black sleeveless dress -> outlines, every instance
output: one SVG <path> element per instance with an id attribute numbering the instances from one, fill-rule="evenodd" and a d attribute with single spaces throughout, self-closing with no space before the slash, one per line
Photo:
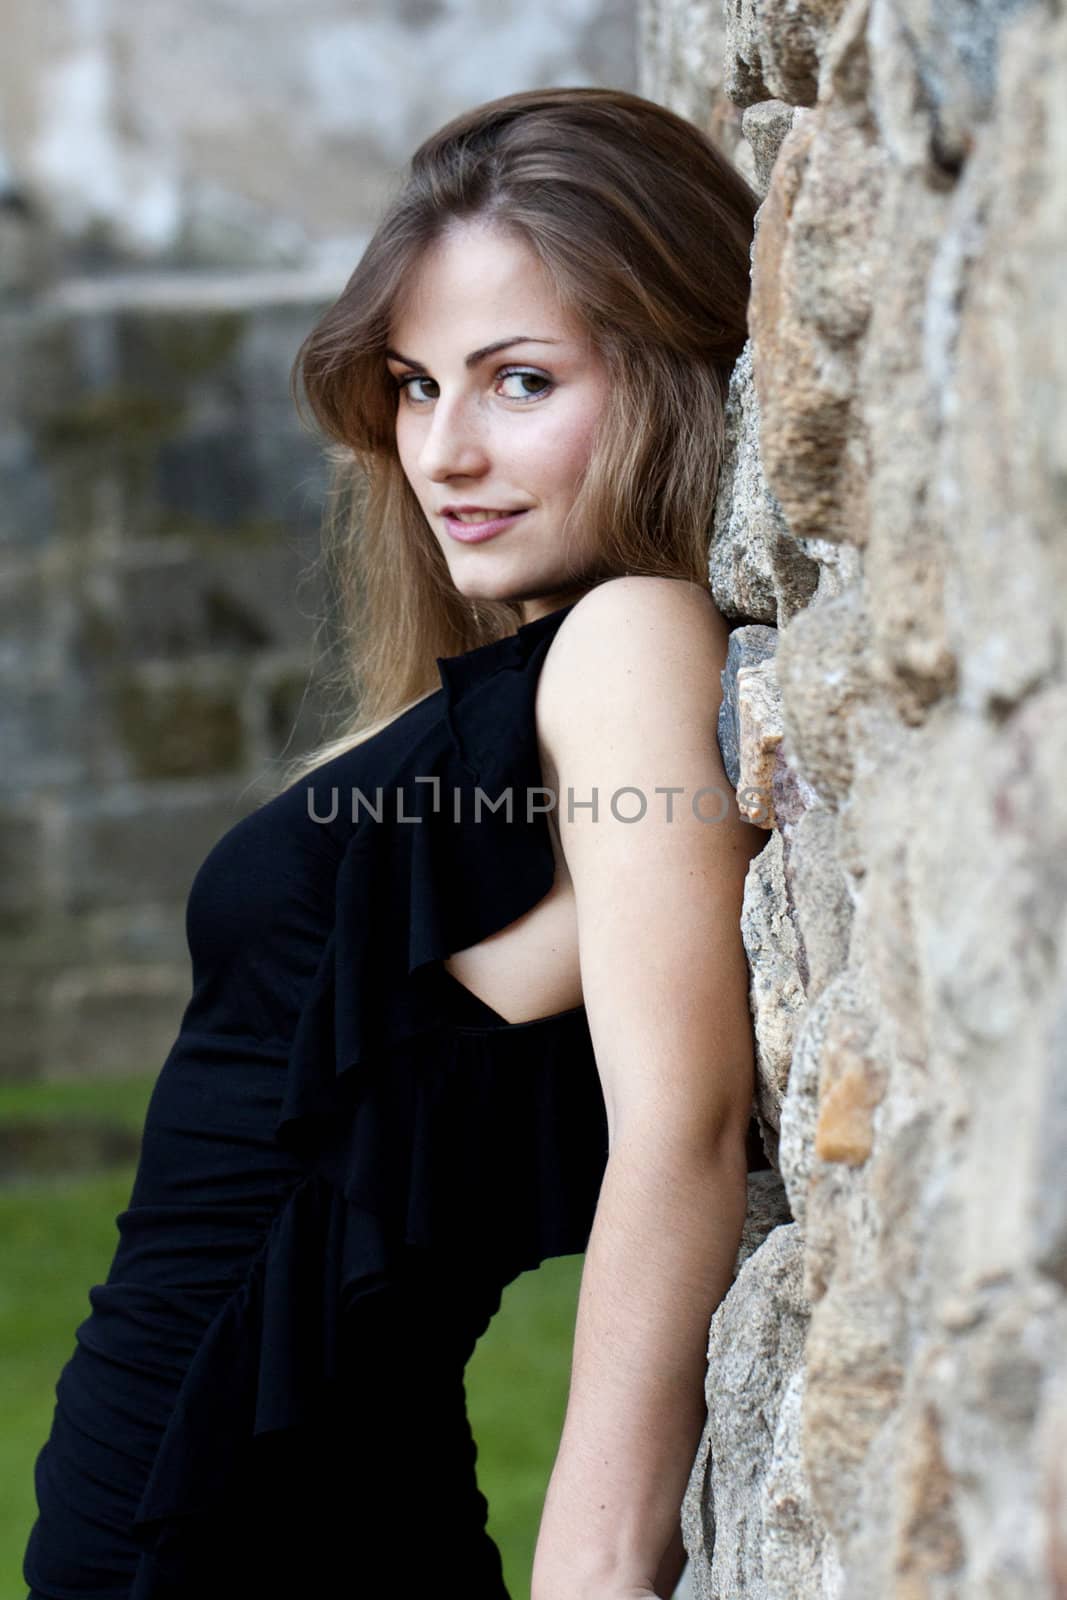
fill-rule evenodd
<path id="1" fill-rule="evenodd" d="M 505 927 L 544 898 L 555 876 L 533 715 L 538 669 L 568 606 L 521 626 L 516 634 L 438 662 L 442 686 L 371 738 L 242 819 L 216 843 L 195 874 L 186 909 L 194 988 L 149 1103 L 136 1178 L 107 1281 L 88 1291 L 91 1308 L 57 1384 L 52 1430 L 36 1461 L 37 1514 L 23 1573 L 35 1600 L 208 1600 L 212 1597 L 385 1596 L 458 1584 L 470 1600 L 507 1600 L 498 1550 L 488 1534 L 465 1403 L 463 1368 L 511 1279 L 549 1257 L 585 1250 L 607 1156 L 606 1115 L 584 1007 L 511 1025 L 447 973 L 442 959 Z"/>
<path id="2" fill-rule="evenodd" d="M 540 666 L 568 605 L 502 639 L 437 662 L 442 686 L 375 735 L 243 818 L 216 843 L 195 874 L 186 910 L 194 989 L 151 1096 L 130 1206 L 118 1216 L 119 1246 L 57 1385 L 53 1424 L 34 1471 L 39 1511 L 23 1562 L 32 1600 L 287 1600 L 422 1593 L 457 1583 L 468 1600 L 509 1600 L 476 1473 L 463 1384 L 464 1367 L 510 1280 L 549 1257 L 585 1251 L 607 1158 L 607 1118 L 584 1006 L 511 1025 L 446 972 L 442 960 L 504 928 L 547 895 L 556 873 L 537 746 L 534 700 Z M 749 1168 L 768 1165 L 751 1124 Z"/>

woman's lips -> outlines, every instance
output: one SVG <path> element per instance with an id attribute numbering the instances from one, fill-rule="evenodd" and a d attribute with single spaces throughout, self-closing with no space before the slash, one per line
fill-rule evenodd
<path id="1" fill-rule="evenodd" d="M 510 527 L 525 510 L 519 510 L 491 520 L 470 522 L 457 519 L 446 514 L 443 519 L 448 533 L 458 541 L 468 543 L 479 542 L 492 537 Z"/>

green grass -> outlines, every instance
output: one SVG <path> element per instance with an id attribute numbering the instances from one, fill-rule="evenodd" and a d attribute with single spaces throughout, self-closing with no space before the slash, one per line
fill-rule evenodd
<path id="1" fill-rule="evenodd" d="M 566 1401 L 582 1256 L 548 1259 L 538 1270 L 524 1273 L 504 1290 L 501 1306 L 468 1363 L 466 1382 L 468 1412 L 478 1448 L 477 1469 L 479 1485 L 490 1503 L 488 1530 L 501 1549 L 506 1582 L 515 1600 L 529 1600 L 529 1581 L 540 1514 L 561 1431 Z"/>
<path id="2" fill-rule="evenodd" d="M 84 1116 L 93 1120 L 113 1121 L 140 1131 L 154 1079 L 141 1076 L 114 1079 L 64 1080 L 41 1083 L 0 1083 L 0 1123 L 9 1123 L 52 1115 L 66 1117 Z"/>
<path id="3" fill-rule="evenodd" d="M 120 1167 L 103 1173 L 27 1183 L 0 1190 L 0 1225 L 5 1267 L 0 1284 L 0 1367 L 3 1377 L 5 1427 L 0 1432 L 0 1480 L 7 1490 L 0 1500 L 0 1600 L 25 1600 L 20 1561 L 35 1512 L 32 1463 L 50 1428 L 56 1380 L 74 1347 L 74 1330 L 89 1312 L 88 1287 L 104 1280 L 118 1237 L 114 1219 L 128 1202 L 134 1168 Z M 490 1506 L 489 1530 L 500 1547 L 507 1581 L 515 1600 L 528 1600 L 530 1570 L 540 1511 L 563 1421 L 582 1257 L 572 1256 L 547 1261 L 538 1271 L 524 1273 L 505 1289 L 500 1310 L 479 1342 L 466 1372 L 468 1408 L 478 1448 L 478 1480 Z M 0 1085 L 0 1120 L 50 1115 L 106 1117 L 140 1129 L 152 1081 Z"/>
<path id="4" fill-rule="evenodd" d="M 22 1552 L 35 1511 L 32 1473 L 35 1458 L 50 1429 L 56 1379 L 74 1347 L 74 1329 L 89 1312 L 88 1287 L 103 1280 L 118 1237 L 114 1219 L 127 1203 L 134 1169 L 118 1168 L 104 1174 L 53 1183 L 37 1182 L 0 1192 L 0 1237 L 4 1242 L 4 1271 L 0 1291 L 0 1369 L 3 1373 L 5 1427 L 0 1433 L 0 1479 L 6 1487 L 0 1502 L 0 1600 L 24 1600 L 26 1589 L 21 1577 Z"/>

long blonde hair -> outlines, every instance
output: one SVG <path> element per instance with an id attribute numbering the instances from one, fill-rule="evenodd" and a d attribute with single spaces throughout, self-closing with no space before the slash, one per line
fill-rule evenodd
<path id="1" fill-rule="evenodd" d="M 337 612 L 341 665 L 325 682 L 339 692 L 343 726 L 337 736 L 290 765 L 287 784 L 368 737 L 439 685 L 435 657 L 456 654 L 515 631 L 522 618 L 518 603 L 477 600 L 477 618 L 450 579 L 447 564 L 401 467 L 394 438 L 397 392 L 385 362 L 393 304 L 426 250 L 456 221 L 485 220 L 533 249 L 564 304 L 584 323 L 607 366 L 611 390 L 570 518 L 595 532 L 600 578 L 636 572 L 688 578 L 706 585 L 710 527 L 723 447 L 725 400 L 730 373 L 746 339 L 750 249 L 758 197 L 705 133 L 659 104 L 617 89 L 561 86 L 510 94 L 457 116 L 418 146 L 408 172 L 342 293 L 306 336 L 294 361 L 291 389 L 301 416 L 300 387 L 326 442 L 332 472 L 322 551 Z"/>

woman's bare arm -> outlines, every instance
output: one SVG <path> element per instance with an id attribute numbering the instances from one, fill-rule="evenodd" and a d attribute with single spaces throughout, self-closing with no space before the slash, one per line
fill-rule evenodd
<path id="1" fill-rule="evenodd" d="M 657 578 L 623 578 L 592 591 L 562 624 L 545 662 L 538 698 L 538 726 L 559 782 L 560 837 L 575 887 L 583 992 L 608 1112 L 609 1156 L 582 1275 L 567 1413 L 541 1520 L 533 1572 L 532 1600 L 613 1600 L 656 1593 L 655 1584 L 677 1579 L 680 1504 L 703 1427 L 708 1322 L 731 1281 L 746 1206 L 746 1133 L 753 1097 L 753 1052 L 747 969 L 739 926 L 745 871 L 766 836 L 739 817 L 714 736 L 728 629 L 708 596 L 693 585 Z M 611 798 L 622 816 L 645 815 L 631 824 L 612 816 Z M 596 791 L 598 810 L 582 809 Z"/>
<path id="2" fill-rule="evenodd" d="M 668 1148 L 650 1157 L 637 1149 L 615 1153 L 609 1164 L 583 1273 L 567 1416 L 544 1507 L 533 1569 L 532 1600 L 613 1600 L 627 1594 L 657 1594 L 668 1600 L 673 1587 L 654 1587 L 679 1525 L 681 1504 L 705 1419 L 704 1387 L 708 1326 L 713 1310 L 729 1285 L 745 1210 L 744 1148 L 702 1162 L 675 1164 Z"/>

